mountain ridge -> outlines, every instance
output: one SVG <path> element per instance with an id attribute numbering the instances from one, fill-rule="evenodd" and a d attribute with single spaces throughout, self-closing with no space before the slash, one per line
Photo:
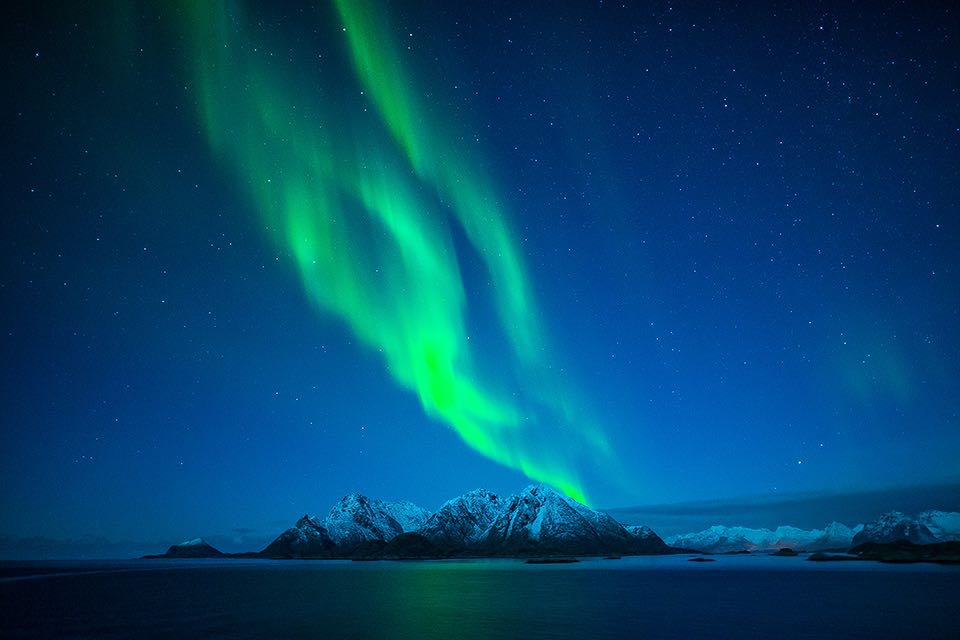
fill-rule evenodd
<path id="1" fill-rule="evenodd" d="M 666 538 L 666 542 L 673 546 L 709 553 L 756 552 L 774 551 L 786 547 L 805 552 L 846 550 L 866 543 L 883 544 L 905 541 L 919 545 L 930 544 L 960 540 L 960 513 L 930 510 L 919 513 L 914 519 L 898 511 L 888 512 L 869 522 L 850 527 L 834 521 L 821 529 L 805 530 L 790 526 L 780 526 L 773 530 L 764 528 L 731 527 L 716 525 L 699 532 L 677 535 Z"/>
<path id="2" fill-rule="evenodd" d="M 183 558 L 222 557 L 392 559 L 478 557 L 526 557 L 572 555 L 644 555 L 692 552 L 709 553 L 768 552 L 788 548 L 801 552 L 842 551 L 865 544 L 889 544 L 904 541 L 918 546 L 960 540 L 960 513 L 927 510 L 912 518 L 896 510 L 852 528 L 837 521 L 810 531 L 787 525 L 771 529 L 715 525 L 702 531 L 661 538 L 648 526 L 622 524 L 606 512 L 591 509 L 543 484 L 530 484 L 517 494 L 504 498 L 485 489 L 476 489 L 451 499 L 433 513 L 408 501 L 387 502 L 356 493 L 346 495 L 331 508 L 325 520 L 306 514 L 258 552 L 225 555 L 199 538 L 171 546 L 161 557 Z"/>
<path id="3" fill-rule="evenodd" d="M 591 509 L 543 484 L 531 484 L 515 495 L 503 498 L 485 489 L 477 489 L 448 500 L 434 513 L 407 501 L 387 502 L 356 493 L 346 495 L 333 506 L 325 519 L 305 514 L 260 551 L 237 554 L 223 554 L 210 546 L 208 557 L 256 557 L 286 559 L 375 559 L 548 556 L 553 555 L 641 555 L 678 553 L 648 527 L 627 528 L 607 513 Z M 167 555 L 149 557 L 179 557 L 172 546 Z"/>

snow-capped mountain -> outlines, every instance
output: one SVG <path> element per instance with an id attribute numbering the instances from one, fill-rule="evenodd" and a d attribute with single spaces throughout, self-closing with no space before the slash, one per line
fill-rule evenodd
<path id="1" fill-rule="evenodd" d="M 335 545 L 323 524 L 319 519 L 305 515 L 299 519 L 294 527 L 288 529 L 282 533 L 261 552 L 263 556 L 282 558 L 328 558 L 334 555 Z"/>
<path id="2" fill-rule="evenodd" d="M 822 531 L 824 534 L 809 543 L 803 548 L 808 551 L 833 550 L 842 550 L 848 548 L 852 543 L 853 537 L 862 530 L 863 525 L 859 524 L 852 528 L 848 527 L 842 523 L 832 522 L 822 530 L 812 530 L 811 533 Z"/>
<path id="3" fill-rule="evenodd" d="M 495 554 L 540 553 L 587 554 L 610 553 L 632 553 L 641 546 L 638 540 L 619 523 L 607 514 L 592 510 L 544 485 L 530 485 L 519 494 L 508 499 L 503 511 L 493 522 L 481 540 L 481 546 Z"/>
<path id="4" fill-rule="evenodd" d="M 834 522 L 822 529 L 806 530 L 790 526 L 781 526 L 774 530 L 764 528 L 728 527 L 717 525 L 700 532 L 669 537 L 666 541 L 670 546 L 712 553 L 728 553 L 740 551 L 772 551 L 787 547 L 800 551 L 810 551 L 849 548 L 859 527 L 852 529 L 840 523 Z"/>
<path id="5" fill-rule="evenodd" d="M 196 538 L 189 540 L 185 541 L 173 546 L 180 548 L 200 548 L 204 546 L 210 546 L 201 538 Z"/>
<path id="6" fill-rule="evenodd" d="M 324 527 L 335 544 L 341 547 L 349 547 L 370 541 L 388 541 L 398 534 L 419 529 L 430 516 L 429 512 L 407 501 L 389 502 L 369 498 L 358 493 L 354 493 L 344 497 L 333 507 L 324 523 Z"/>
<path id="7" fill-rule="evenodd" d="M 956 540 L 960 540 L 960 513 L 954 512 L 928 511 L 919 514 L 916 518 L 912 518 L 898 511 L 892 511 L 881 516 L 876 520 L 867 524 L 853 539 L 854 546 L 869 542 L 878 543 L 888 543 L 904 540 L 917 544 L 928 544 Z"/>
<path id="8" fill-rule="evenodd" d="M 479 542 L 494 521 L 502 512 L 506 503 L 498 495 L 484 489 L 477 489 L 446 502 L 432 515 L 427 520 L 417 532 L 434 544 L 449 546 L 469 546 Z"/>
<path id="9" fill-rule="evenodd" d="M 892 511 L 881 516 L 876 520 L 865 525 L 862 531 L 854 537 L 853 545 L 860 545 L 868 542 L 881 543 L 886 543 L 905 540 L 918 544 L 928 544 L 936 541 L 934 534 L 924 525 L 898 511 Z"/>
<path id="10" fill-rule="evenodd" d="M 936 538 L 941 542 L 960 540 L 960 513 L 956 512 L 947 512 L 933 510 L 926 511 L 918 515 L 917 519 L 919 523 L 927 527 Z"/>

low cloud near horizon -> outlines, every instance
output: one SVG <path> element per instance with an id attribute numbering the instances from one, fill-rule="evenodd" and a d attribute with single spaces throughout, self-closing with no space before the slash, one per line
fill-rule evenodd
<path id="1" fill-rule="evenodd" d="M 960 482 L 943 484 L 844 492 L 828 492 L 656 505 L 613 508 L 606 511 L 625 524 L 640 524 L 649 526 L 662 537 L 700 531 L 714 525 L 735 526 L 772 529 L 784 524 L 806 529 L 820 528 L 834 521 L 851 526 L 871 521 L 884 513 L 895 510 L 914 515 L 927 510 L 960 511 Z"/>
<path id="2" fill-rule="evenodd" d="M 99 536 L 84 536 L 74 539 L 53 539 L 42 536 L 26 537 L 0 536 L 0 560 L 105 560 L 136 559 L 148 554 L 159 554 L 165 552 L 170 545 L 178 543 L 183 540 L 143 541 L 115 541 Z M 225 552 L 257 551 L 263 549 L 280 531 L 272 535 L 260 533 L 253 529 L 237 528 L 230 534 L 196 536 L 203 538 L 214 547 Z"/>

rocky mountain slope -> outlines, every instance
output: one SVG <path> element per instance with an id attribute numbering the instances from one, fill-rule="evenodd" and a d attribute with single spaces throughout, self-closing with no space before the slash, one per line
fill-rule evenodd
<path id="1" fill-rule="evenodd" d="M 478 543 L 478 547 L 494 555 L 555 554 L 586 555 L 647 553 L 662 553 L 670 551 L 659 537 L 637 537 L 606 513 L 592 510 L 544 485 L 531 485 L 507 501 L 503 511 L 494 521 Z"/>
<path id="2" fill-rule="evenodd" d="M 443 546 L 452 546 L 469 547 L 479 542 L 486 531 L 504 509 L 505 501 L 497 495 L 484 489 L 477 489 L 446 502 L 435 513 L 430 516 L 417 532 L 432 543 Z"/>
<path id="3" fill-rule="evenodd" d="M 960 540 L 960 512 L 924 511 L 914 519 L 898 511 L 892 511 L 867 524 L 863 528 L 853 539 L 853 546 L 869 543 L 881 544 L 905 541 L 921 545 Z"/>
<path id="4" fill-rule="evenodd" d="M 371 541 L 388 541 L 400 533 L 415 531 L 422 527 L 430 516 L 429 512 L 407 501 L 389 502 L 369 498 L 359 493 L 355 493 L 344 497 L 332 508 L 324 523 L 324 527 L 335 544 L 342 549 L 350 548 Z"/>
<path id="5" fill-rule="evenodd" d="M 308 515 L 304 515 L 296 522 L 295 526 L 286 530 L 259 553 L 263 556 L 274 558 L 329 558 L 334 556 L 335 550 L 335 544 L 321 521 Z"/>
<path id="6" fill-rule="evenodd" d="M 926 526 L 939 541 L 943 542 L 960 540 L 960 513 L 956 512 L 946 512 L 935 510 L 921 512 L 917 518 L 918 522 Z"/>

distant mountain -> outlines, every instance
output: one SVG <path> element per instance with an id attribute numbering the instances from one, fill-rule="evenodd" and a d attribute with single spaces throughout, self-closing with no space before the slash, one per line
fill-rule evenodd
<path id="1" fill-rule="evenodd" d="M 935 536 L 939 542 L 944 542 L 960 540 L 960 513 L 956 512 L 947 512 L 932 510 L 920 513 L 917 518 L 918 522 L 926 527 Z"/>
<path id="2" fill-rule="evenodd" d="M 801 551 L 844 550 L 867 543 L 885 544 L 905 540 L 918 545 L 960 540 L 960 512 L 925 511 L 914 519 L 894 510 L 865 525 L 858 525 L 852 529 L 840 523 L 834 522 L 822 529 L 806 530 L 788 526 L 781 526 L 774 530 L 737 527 L 714 526 L 699 532 L 668 537 L 666 542 L 672 546 L 712 553 L 727 553 L 741 551 L 773 551 L 786 547 Z"/>
<path id="3" fill-rule="evenodd" d="M 259 553 L 263 556 L 273 558 L 330 558 L 334 556 L 336 545 L 320 520 L 304 514 L 297 522 L 294 527 L 287 529 Z"/>
<path id="4" fill-rule="evenodd" d="M 342 549 L 348 549 L 369 541 L 389 541 L 398 534 L 415 531 L 424 525 L 430 516 L 429 512 L 407 501 L 389 502 L 369 498 L 359 493 L 355 493 L 344 497 L 332 508 L 324 524 L 330 537 L 336 545 Z"/>
<path id="5" fill-rule="evenodd" d="M 478 543 L 478 547 L 493 555 L 542 555 L 551 554 L 574 555 L 595 555 L 617 553 L 661 553 L 670 551 L 657 536 L 656 540 L 637 538 L 608 514 L 592 510 L 544 485 L 530 485 L 519 494 L 510 498 L 504 508 Z"/>
<path id="6" fill-rule="evenodd" d="M 863 525 L 859 524 L 852 528 L 837 522 L 832 522 L 822 530 L 811 530 L 811 534 L 817 533 L 822 531 L 822 535 L 818 537 L 804 546 L 802 550 L 809 551 L 834 550 L 842 550 L 849 547 L 852 543 L 853 537 L 862 530 Z"/>
<path id="7" fill-rule="evenodd" d="M 739 527 L 728 527 L 717 525 L 700 532 L 669 537 L 666 541 L 671 546 L 711 553 L 730 553 L 740 551 L 776 551 L 782 548 L 789 548 L 802 551 L 837 550 L 849 548 L 858 529 L 852 529 L 835 521 L 823 529 L 805 530 L 789 526 L 781 526 L 774 530 Z"/>
<path id="8" fill-rule="evenodd" d="M 930 544 L 937 540 L 928 527 L 898 511 L 892 511 L 881 516 L 876 520 L 866 524 L 862 530 L 853 538 L 853 545 L 858 546 L 869 542 L 876 543 L 889 543 L 904 540 L 916 544 Z"/>
<path id="9" fill-rule="evenodd" d="M 898 511 L 892 511 L 867 524 L 853 539 L 854 546 L 870 543 L 882 544 L 903 541 L 921 545 L 960 540 L 960 513 L 954 512 L 928 511 L 919 514 L 916 518 L 912 518 Z"/>
<path id="10" fill-rule="evenodd" d="M 191 540 L 170 546 L 166 553 L 161 555 L 144 556 L 148 558 L 211 558 L 224 557 L 223 553 L 210 545 L 206 541 L 201 538 Z"/>

